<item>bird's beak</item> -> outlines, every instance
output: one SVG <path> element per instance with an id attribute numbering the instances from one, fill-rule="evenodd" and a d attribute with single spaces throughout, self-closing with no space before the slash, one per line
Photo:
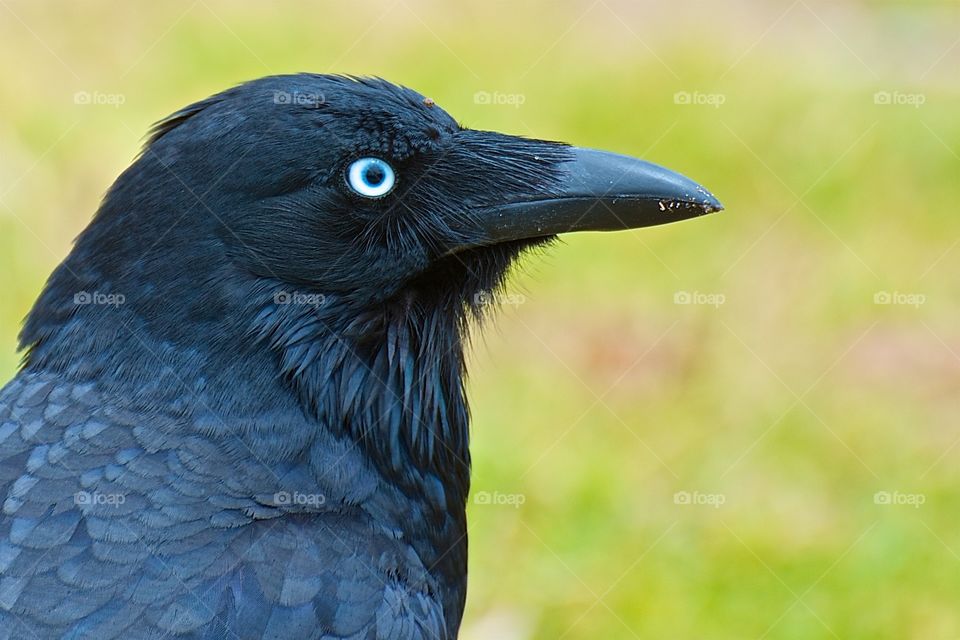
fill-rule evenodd
<path id="1" fill-rule="evenodd" d="M 723 210 L 720 201 L 703 187 L 682 175 L 646 161 L 613 153 L 583 148 L 573 148 L 572 158 L 560 165 L 564 176 L 558 190 L 553 190 L 549 196 L 509 202 L 479 212 L 479 222 L 490 244 L 520 239 L 541 237 L 576 231 L 609 231 L 631 229 L 675 222 Z"/>

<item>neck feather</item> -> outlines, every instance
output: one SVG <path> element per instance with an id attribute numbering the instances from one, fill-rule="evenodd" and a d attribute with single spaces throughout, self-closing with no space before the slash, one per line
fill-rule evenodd
<path id="1" fill-rule="evenodd" d="M 397 481 L 414 483 L 427 474 L 443 478 L 454 499 L 464 500 L 469 484 L 469 454 L 468 409 L 464 389 L 464 337 L 467 325 L 462 304 L 449 307 L 423 304 L 409 295 L 373 311 L 351 316 L 337 311 L 337 299 L 285 293 L 275 294 L 274 299 L 285 299 L 285 304 L 272 304 L 260 311 L 255 320 L 256 337 L 280 353 L 281 373 L 294 390 L 308 413 L 333 430 L 346 435 L 359 444 L 385 474 Z"/>

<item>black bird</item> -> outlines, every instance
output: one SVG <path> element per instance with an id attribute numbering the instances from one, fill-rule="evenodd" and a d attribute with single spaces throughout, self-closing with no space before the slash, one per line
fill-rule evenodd
<path id="1" fill-rule="evenodd" d="M 423 95 L 378 79 L 302 74 L 254 80 L 188 106 L 156 125 L 143 152 L 112 186 L 93 220 L 49 279 L 20 334 L 25 364 L 0 395 L 0 639 L 454 639 L 465 602 L 467 555 L 465 507 L 469 484 L 468 413 L 464 385 L 464 336 L 518 256 L 566 231 L 627 229 L 681 220 L 721 209 L 715 197 L 679 174 L 636 159 L 559 144 L 464 128 Z"/>

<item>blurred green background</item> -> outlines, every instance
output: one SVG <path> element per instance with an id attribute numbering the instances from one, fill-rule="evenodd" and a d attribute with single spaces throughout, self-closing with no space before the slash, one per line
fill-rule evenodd
<path id="1" fill-rule="evenodd" d="M 371 2 L 44 2 L 1 0 L 0 7 L 0 247 L 0 374 L 7 380 L 17 368 L 15 333 L 49 272 L 63 257 L 113 179 L 133 158 L 150 124 L 183 105 L 246 79 L 273 73 L 308 71 L 380 75 L 428 94 L 467 126 L 556 139 L 638 155 L 684 172 L 711 188 L 728 206 L 725 213 L 663 228 L 569 237 L 542 257 L 533 257 L 510 282 L 505 310 L 474 348 L 472 369 L 474 497 L 471 507 L 471 581 L 462 636 L 467 639 L 726 638 L 956 639 L 960 634 L 960 451 L 958 446 L 960 202 L 960 6 L 955 2 L 722 2 L 714 0 L 448 3 L 426 0 Z"/>

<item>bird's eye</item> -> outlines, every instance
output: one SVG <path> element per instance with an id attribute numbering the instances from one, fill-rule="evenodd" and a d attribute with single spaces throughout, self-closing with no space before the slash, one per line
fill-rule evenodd
<path id="1" fill-rule="evenodd" d="M 391 166 L 384 160 L 372 157 L 365 157 L 354 161 L 349 166 L 347 172 L 347 180 L 351 189 L 363 197 L 374 198 L 383 196 L 390 192 L 395 183 L 395 173 Z"/>

